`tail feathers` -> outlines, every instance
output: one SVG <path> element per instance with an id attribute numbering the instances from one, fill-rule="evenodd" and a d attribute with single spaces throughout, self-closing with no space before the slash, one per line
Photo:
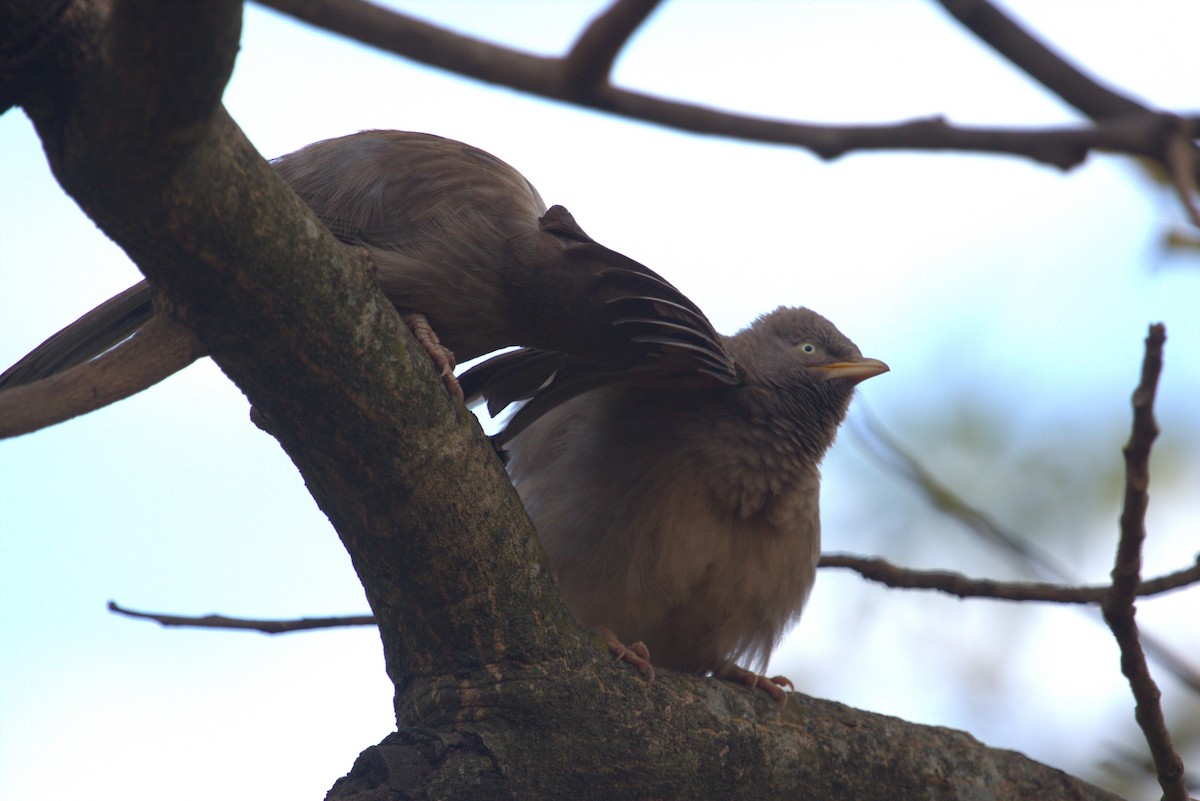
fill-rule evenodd
<path id="1" fill-rule="evenodd" d="M 19 386 L 60 373 L 73 366 L 94 358 L 130 336 L 149 320 L 152 314 L 151 297 L 148 284 L 143 280 L 106 301 L 52 336 L 0 375 L 0 390 Z"/>

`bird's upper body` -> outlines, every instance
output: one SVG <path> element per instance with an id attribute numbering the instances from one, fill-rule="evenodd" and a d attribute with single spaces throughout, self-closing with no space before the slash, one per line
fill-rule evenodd
<path id="1" fill-rule="evenodd" d="M 368 131 L 316 143 L 272 162 L 278 173 L 342 242 L 367 248 L 375 264 L 379 286 L 399 310 L 421 313 L 460 362 L 513 344 L 582 355 L 618 370 L 638 363 L 664 343 L 646 341 L 643 333 L 700 342 L 710 354 L 720 354 L 718 335 L 694 304 L 648 268 L 593 241 L 561 205 L 548 209 L 529 180 L 500 159 L 472 146 L 427 134 L 393 131 Z M 668 355 L 682 362 L 694 358 L 676 349 Z M 726 362 L 718 366 L 732 382 L 732 365 Z"/>
<path id="2" fill-rule="evenodd" d="M 277 172 L 341 242 L 369 251 L 381 289 L 399 311 L 423 316 L 444 345 L 461 361 L 517 344 L 583 359 L 595 384 L 602 368 L 615 376 L 653 359 L 656 372 L 693 373 L 699 359 L 718 381 L 734 382 L 734 369 L 710 323 L 692 302 L 648 268 L 593 241 L 561 205 L 548 209 L 530 182 L 500 159 L 469 145 L 428 134 L 397 131 L 366 131 L 307 146 L 272 162 Z M 152 314 L 149 287 L 142 281 L 53 336 L 0 377 L 0 389 L 54 374 L 100 353 L 133 332 Z"/>
<path id="3" fill-rule="evenodd" d="M 819 548 L 819 460 L 833 441 L 856 382 L 888 369 L 879 361 L 862 359 L 857 348 L 827 321 L 809 310 L 780 308 L 732 338 L 720 337 L 697 306 L 651 270 L 591 240 L 562 206 L 547 209 L 530 183 L 508 165 L 476 148 L 432 135 L 391 131 L 370 131 L 314 144 L 273 162 L 279 173 L 340 241 L 369 250 L 383 291 L 398 310 L 422 316 L 460 360 L 514 345 L 530 346 L 492 358 L 462 376 L 463 391 L 487 398 L 492 409 L 525 400 L 498 440 L 508 443 L 512 476 L 557 572 L 562 592 L 579 622 L 647 643 L 658 666 L 718 673 L 738 659 L 764 662 L 787 624 L 799 614 L 812 585 Z M 153 312 L 145 283 L 127 290 L 65 328 L 0 377 L 0 386 L 14 386 L 64 370 L 105 350 L 143 324 Z"/>
<path id="4" fill-rule="evenodd" d="M 584 392 L 548 410 L 507 441 L 510 473 L 557 574 L 563 596 L 581 625 L 612 629 L 624 642 L 643 641 L 655 666 L 719 674 L 737 661 L 763 665 L 789 623 L 798 617 L 812 587 L 820 549 L 819 462 L 835 438 L 857 382 L 886 370 L 884 363 L 867 358 L 826 319 L 807 309 L 779 308 L 723 342 L 741 377 L 736 386 L 657 386 L 648 378 Z"/>
<path id="5" fill-rule="evenodd" d="M 511 284 L 557 258 L 569 243 L 543 232 L 538 222 L 548 209 L 533 186 L 506 163 L 472 146 L 434 136 L 398 131 L 369 131 L 310 144 L 273 162 L 274 169 L 340 241 L 365 248 L 371 255 L 381 289 L 398 308 L 424 313 L 445 345 L 462 361 L 519 341 Z"/>

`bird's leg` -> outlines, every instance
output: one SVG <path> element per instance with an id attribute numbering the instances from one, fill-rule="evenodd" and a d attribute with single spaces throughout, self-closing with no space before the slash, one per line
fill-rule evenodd
<path id="1" fill-rule="evenodd" d="M 786 687 L 795 692 L 795 687 L 791 680 L 784 676 L 767 677 L 745 669 L 731 662 L 727 662 L 712 673 L 717 678 L 739 682 L 752 687 L 760 688 L 773 698 L 780 706 L 786 704 L 787 696 L 782 688 Z"/>
<path id="2" fill-rule="evenodd" d="M 633 666 L 649 681 L 653 681 L 655 676 L 654 669 L 649 660 L 649 652 L 645 644 L 639 641 L 631 645 L 626 646 L 611 629 L 604 627 L 595 627 L 594 631 L 603 638 L 610 652 L 616 660 L 626 662 Z"/>
<path id="3" fill-rule="evenodd" d="M 450 394 L 461 403 L 464 399 L 463 392 L 454 374 L 456 363 L 453 353 L 442 345 L 425 316 L 419 313 L 403 313 L 402 318 L 408 326 L 413 335 L 426 351 L 435 364 Z"/>

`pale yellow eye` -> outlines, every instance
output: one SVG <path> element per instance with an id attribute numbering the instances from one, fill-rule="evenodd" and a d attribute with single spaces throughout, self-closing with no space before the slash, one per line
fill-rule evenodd
<path id="1" fill-rule="evenodd" d="M 803 353 L 808 354 L 813 354 L 817 352 L 817 347 L 814 343 L 805 342 L 800 345 L 799 348 Z"/>

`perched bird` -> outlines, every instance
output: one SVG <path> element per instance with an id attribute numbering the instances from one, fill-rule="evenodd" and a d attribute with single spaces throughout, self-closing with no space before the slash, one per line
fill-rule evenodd
<path id="1" fill-rule="evenodd" d="M 498 434 L 507 449 L 510 474 L 557 574 L 564 598 L 580 624 L 602 631 L 614 653 L 650 673 L 649 665 L 713 675 L 760 686 L 781 701 L 783 677 L 767 680 L 759 674 L 787 626 L 799 617 L 813 583 L 820 550 L 819 463 L 835 438 L 857 383 L 888 370 L 884 362 L 862 357 L 859 349 L 826 319 L 808 309 L 780 307 L 722 343 L 736 364 L 738 382 L 683 385 L 674 375 L 661 382 L 649 371 L 581 392 Z M 526 398 L 532 406 L 555 394 L 557 375 L 542 368 L 553 360 L 569 382 L 586 383 L 587 366 L 569 357 L 519 349 L 484 362 L 461 377 L 468 398 L 485 397 L 494 407 Z"/>
<path id="2" fill-rule="evenodd" d="M 657 372 L 692 374 L 699 369 L 719 382 L 733 383 L 737 377 L 717 334 L 698 307 L 650 269 L 591 240 L 563 206 L 546 207 L 536 190 L 521 174 L 496 157 L 466 144 L 427 134 L 392 131 L 368 131 L 312 144 L 274 161 L 272 166 L 340 241 L 367 249 L 376 267 L 378 283 L 435 361 L 452 392 L 457 392 L 453 364 L 511 345 L 525 345 L 570 354 L 618 375 L 652 361 Z M 104 351 L 138 329 L 152 315 L 149 287 L 143 282 L 114 297 L 44 343 L 0 376 L 0 389 L 53 374 Z"/>
<path id="3" fill-rule="evenodd" d="M 467 396 L 484 396 L 493 410 L 524 400 L 496 441 L 509 450 L 511 474 L 557 572 L 566 601 L 581 624 L 603 630 L 613 652 L 650 674 L 651 664 L 739 679 L 783 697 L 777 684 L 739 666 L 745 659 L 761 669 L 786 625 L 799 615 L 811 587 L 819 549 L 818 462 L 832 443 L 856 383 L 888 369 L 882 362 L 867 358 L 826 320 L 806 309 L 779 309 L 733 337 L 721 337 L 694 303 L 648 268 L 593 241 L 561 205 L 547 209 L 530 183 L 501 160 L 468 145 L 425 134 L 372 130 L 314 144 L 273 162 L 279 174 L 342 243 L 367 249 L 380 286 L 430 354 L 452 392 L 460 393 L 453 364 L 511 345 L 528 346 L 490 359 L 461 377 Z M 0 377 L 0 389 L 25 383 L 84 362 L 137 331 L 154 314 L 145 282 L 114 297 L 42 344 Z"/>

